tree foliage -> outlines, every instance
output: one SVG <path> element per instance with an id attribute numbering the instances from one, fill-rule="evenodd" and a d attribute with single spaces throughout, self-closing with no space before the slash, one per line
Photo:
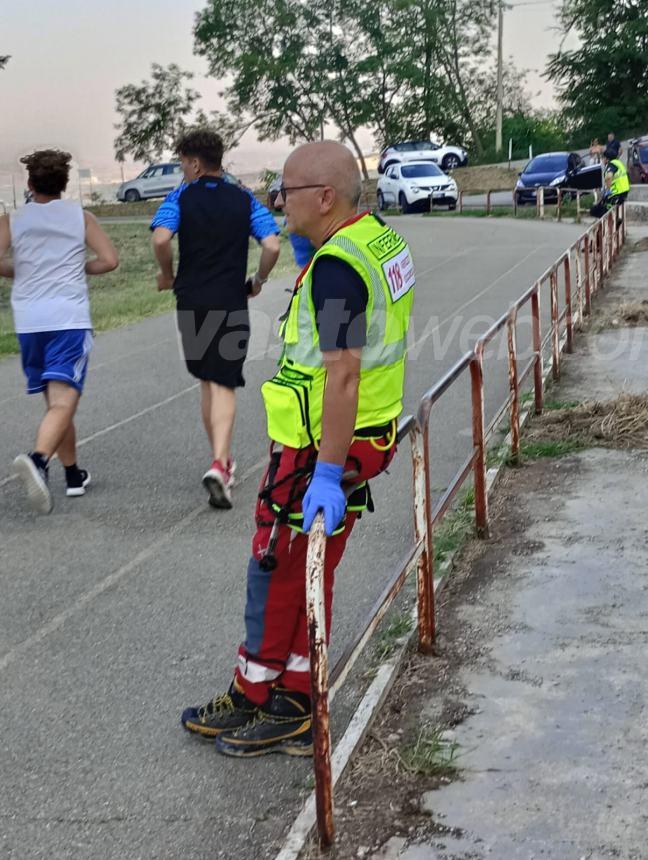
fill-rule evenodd
<path id="1" fill-rule="evenodd" d="M 152 161 L 173 148 L 174 141 L 187 124 L 199 95 L 197 91 L 186 86 L 185 82 L 192 79 L 193 75 L 172 64 L 165 68 L 154 62 L 150 81 L 142 81 L 140 85 L 128 84 L 116 90 L 116 110 L 121 120 L 115 127 L 118 132 L 114 144 L 117 161 L 124 161 L 128 153 L 137 161 Z"/>
<path id="2" fill-rule="evenodd" d="M 363 161 L 355 135 L 360 127 L 368 126 L 381 146 L 396 138 L 449 134 L 481 148 L 473 84 L 483 76 L 492 46 L 490 37 L 494 20 L 492 0 L 324 0 L 314 3 L 304 0 L 209 0 L 197 17 L 194 32 L 196 53 L 207 59 L 210 74 L 230 81 L 223 93 L 232 115 L 249 117 L 261 139 L 285 135 L 292 141 L 318 139 L 324 123 L 333 123 Z"/>
<path id="3" fill-rule="evenodd" d="M 560 16 L 561 28 L 564 36 L 573 31 L 579 38 L 579 47 L 568 50 L 561 50 L 550 56 L 546 76 L 558 86 L 560 99 L 574 131 L 583 143 L 594 137 L 603 138 L 606 132 L 614 130 L 618 137 L 648 131 L 648 13 L 645 0 L 564 0 Z"/>

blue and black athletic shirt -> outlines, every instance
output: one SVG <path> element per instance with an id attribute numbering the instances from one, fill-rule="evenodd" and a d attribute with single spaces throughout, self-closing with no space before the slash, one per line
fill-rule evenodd
<path id="1" fill-rule="evenodd" d="M 258 241 L 280 232 L 275 220 L 267 208 L 258 202 L 251 191 L 223 177 L 215 176 L 204 176 L 189 184 L 183 183 L 168 195 L 158 209 L 151 223 L 151 229 L 163 227 L 178 235 L 179 249 L 179 262 L 173 289 L 179 302 L 184 306 L 211 309 L 236 310 L 247 308 L 247 296 L 245 286 L 248 258 L 249 238 L 253 237 Z"/>

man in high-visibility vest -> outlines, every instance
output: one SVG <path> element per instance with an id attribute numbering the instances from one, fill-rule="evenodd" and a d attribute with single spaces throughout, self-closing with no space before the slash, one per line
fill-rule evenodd
<path id="1" fill-rule="evenodd" d="M 600 202 L 591 207 L 590 214 L 597 218 L 601 217 L 614 206 L 618 206 L 624 202 L 630 189 L 630 183 L 626 167 L 615 155 L 614 150 L 607 148 L 603 154 L 602 164 L 604 173 L 605 191 Z"/>
<path id="2" fill-rule="evenodd" d="M 334 575 L 357 517 L 372 504 L 367 481 L 385 470 L 395 453 L 396 421 L 402 409 L 407 333 L 414 294 L 415 270 L 407 243 L 376 215 L 357 211 L 362 186 L 357 164 L 346 146 L 327 141 L 300 146 L 286 161 L 282 189 L 288 230 L 310 239 L 316 252 L 299 276 L 282 327 L 284 347 L 277 374 L 262 386 L 272 451 L 256 507 L 256 529 L 247 574 L 246 641 L 240 646 L 234 679 L 227 693 L 182 713 L 182 724 L 188 731 L 214 739 L 220 753 L 242 757 L 278 752 L 294 755 L 312 755 L 309 655 L 305 601 L 305 564 L 309 530 L 318 511 L 323 511 L 328 538 L 325 562 L 327 633 L 330 629 Z"/>

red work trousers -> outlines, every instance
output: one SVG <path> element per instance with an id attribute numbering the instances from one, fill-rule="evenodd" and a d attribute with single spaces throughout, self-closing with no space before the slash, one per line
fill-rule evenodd
<path id="1" fill-rule="evenodd" d="M 256 529 L 248 571 L 246 612 L 246 640 L 239 648 L 236 679 L 248 698 L 259 705 L 265 703 L 271 686 L 279 684 L 283 687 L 310 695 L 310 676 L 305 591 L 308 535 L 297 532 L 286 525 L 280 525 L 275 551 L 276 565 L 273 570 L 264 570 L 260 563 L 268 546 L 274 517 L 267 500 L 260 496 L 256 510 Z M 358 484 L 376 476 L 387 467 L 395 452 L 395 445 L 388 450 L 378 450 L 376 446 L 385 446 L 387 441 L 385 437 L 378 439 L 354 439 L 349 452 L 344 472 L 357 472 L 351 481 Z M 281 451 L 276 473 L 269 476 L 273 485 L 272 500 L 275 504 L 285 505 L 292 488 L 294 497 L 295 479 L 282 480 L 297 469 L 315 461 L 316 453 L 313 448 L 297 449 L 284 447 Z M 327 639 L 330 635 L 334 575 L 357 517 L 357 513 L 347 512 L 344 528 L 341 532 L 327 539 L 325 562 L 325 595 Z M 296 478 L 299 500 L 308 481 L 307 474 Z M 262 491 L 268 480 L 267 471 L 261 486 Z M 300 511 L 300 500 L 292 509 Z"/>

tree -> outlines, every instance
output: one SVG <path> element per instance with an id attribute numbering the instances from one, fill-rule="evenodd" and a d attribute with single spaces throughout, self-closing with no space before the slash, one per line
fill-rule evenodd
<path id="1" fill-rule="evenodd" d="M 560 15 L 560 26 L 564 36 L 573 31 L 579 37 L 579 45 L 576 49 L 558 51 L 550 57 L 545 75 L 558 86 L 560 102 L 578 141 L 587 144 L 592 137 L 603 138 L 606 132 L 614 130 L 618 137 L 648 131 L 648 18 L 645 0 L 564 0 Z"/>
<path id="2" fill-rule="evenodd" d="M 0 55 L 0 70 L 5 68 L 6 65 L 11 57 L 11 55 Z"/>
<path id="3" fill-rule="evenodd" d="M 311 33 L 320 26 L 319 11 L 296 0 L 258 0 L 208 0 L 206 7 L 197 14 L 194 30 L 195 52 L 207 60 L 210 74 L 218 78 L 231 77 L 233 82 L 223 91 L 231 115 L 252 122 L 260 139 L 274 139 L 284 134 L 292 141 L 318 139 L 325 116 L 325 110 L 314 79 L 317 52 Z"/>
<path id="4" fill-rule="evenodd" d="M 122 121 L 114 127 L 119 133 L 114 142 L 116 158 L 121 163 L 129 153 L 136 161 L 152 161 L 173 148 L 174 141 L 185 127 L 199 96 L 197 91 L 185 86 L 185 82 L 193 78 L 192 74 L 182 70 L 174 63 L 165 68 L 154 62 L 150 81 L 142 81 L 140 85 L 128 84 L 116 90 L 116 109 Z"/>
<path id="5" fill-rule="evenodd" d="M 366 175 L 363 156 L 357 141 L 357 129 L 368 126 L 381 146 L 395 139 L 458 132 L 461 140 L 481 148 L 475 83 L 492 49 L 491 33 L 494 23 L 492 0 L 338 0 L 318 0 L 317 4 L 296 0 L 209 0 L 197 17 L 194 32 L 196 53 L 208 59 L 210 74 L 230 81 L 223 94 L 234 117 L 249 117 L 261 139 L 285 135 L 292 141 L 317 139 L 325 122 L 335 124 L 341 138 L 349 141 Z"/>

